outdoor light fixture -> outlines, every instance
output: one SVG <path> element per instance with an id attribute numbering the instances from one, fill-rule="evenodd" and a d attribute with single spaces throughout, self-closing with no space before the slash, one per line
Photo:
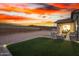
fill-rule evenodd
<path id="1" fill-rule="evenodd" d="M 63 25 L 63 33 L 68 33 L 70 30 L 70 25 Z"/>

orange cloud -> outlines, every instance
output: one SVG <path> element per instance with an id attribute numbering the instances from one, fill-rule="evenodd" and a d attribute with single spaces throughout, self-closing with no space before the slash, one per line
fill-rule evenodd
<path id="1" fill-rule="evenodd" d="M 79 9 L 79 3 L 47 3 L 50 5 L 58 7 L 64 9 L 62 8 L 73 9 Z"/>
<path id="2" fill-rule="evenodd" d="M 18 4 L 0 4 L 0 10 L 3 10 L 3 11 L 8 11 L 8 12 L 11 12 L 12 11 L 16 13 L 16 12 L 22 12 L 22 13 L 26 13 L 26 14 L 41 14 L 42 16 L 43 14 L 47 14 L 50 15 L 50 14 L 56 14 L 56 15 L 59 14 L 59 17 L 61 13 L 62 15 L 69 14 L 70 11 L 68 11 L 66 10 L 67 8 L 79 8 L 79 4 L 71 4 L 68 7 L 67 5 L 61 4 L 60 3 L 48 3 L 49 5 L 51 5 L 51 6 L 55 6 L 60 8 L 60 10 L 53 10 L 51 9 L 51 10 L 50 9 L 42 9 L 43 8 L 29 9 L 29 8 L 27 8 L 28 7 L 21 4 L 21 5 L 19 4 L 19 6 L 21 6 L 21 7 L 18 7 Z M 33 24 L 37 24 L 40 21 L 43 21 L 39 19 L 27 18 L 27 17 L 21 17 L 21 16 L 18 16 L 16 15 L 16 16 L 14 16 L 12 15 L 11 17 L 10 15 L 0 14 L 0 22 L 6 22 L 6 23 L 10 21 L 10 22 L 13 22 L 13 23 L 19 23 L 20 24 L 28 25 L 26 24 L 27 23 L 29 22 L 29 25 L 32 24 L 32 22 L 36 22 L 36 20 L 37 20 L 37 23 L 33 23 Z M 45 23 L 43 23 L 41 22 L 39 23 L 40 25 L 48 25 L 48 24 L 53 24 L 51 23 L 53 20 L 51 19 L 50 22 L 47 22 L 45 19 L 43 22 L 45 22 Z M 26 23 L 19 23 L 19 22 L 26 22 Z M 63 8 L 66 8 L 65 10 L 62 10 Z M 27 20 L 30 20 L 30 21 Z M 63 18 L 63 17 L 61 16 Z M 57 17 L 57 18 L 59 18 Z M 25 7 L 26 7 L 26 8 Z M 29 15 L 30 16 L 30 15 Z M 48 19 L 49 20 L 49 19 Z M 27 22 L 26 21 L 27 21 Z"/>
<path id="3" fill-rule="evenodd" d="M 9 19 L 15 19 L 20 20 L 25 19 L 25 18 L 17 16 L 12 16 L 1 14 L 0 15 L 0 20 L 6 19 L 4 20 Z"/>

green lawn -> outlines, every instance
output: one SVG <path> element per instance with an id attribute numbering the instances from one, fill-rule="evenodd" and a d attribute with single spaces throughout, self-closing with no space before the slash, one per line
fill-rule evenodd
<path id="1" fill-rule="evenodd" d="M 79 55 L 79 44 L 74 42 L 72 42 L 61 40 L 51 40 L 50 38 L 38 37 L 40 38 L 36 38 L 31 40 L 25 41 L 18 43 L 10 45 L 7 46 L 7 47 L 10 51 L 12 54 L 12 55 L 17 56 L 72 56 Z"/>

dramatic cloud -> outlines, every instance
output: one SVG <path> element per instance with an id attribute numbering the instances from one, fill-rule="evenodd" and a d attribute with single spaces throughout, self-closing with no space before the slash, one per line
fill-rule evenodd
<path id="1" fill-rule="evenodd" d="M 11 16 L 18 16 L 28 18 L 38 19 L 43 20 L 44 19 L 45 20 L 49 19 L 53 20 L 57 20 L 65 18 L 69 18 L 70 17 L 69 14 L 64 14 L 64 15 L 59 13 L 55 13 L 47 14 L 39 15 L 41 14 L 28 14 L 20 12 L 10 12 L 4 11 L 0 11 L 0 14 L 3 14 Z M 29 17 L 29 15 L 30 15 L 30 16 Z"/>
<path id="2" fill-rule="evenodd" d="M 50 25 L 51 26 L 54 21 L 61 19 L 69 18 L 70 16 L 71 11 L 75 9 L 79 9 L 79 3 L 65 3 L 67 4 L 63 3 L 0 3 L 0 22 L 13 23 L 15 24 L 32 25 L 30 24 L 34 25 L 32 24 L 37 25 Z"/>

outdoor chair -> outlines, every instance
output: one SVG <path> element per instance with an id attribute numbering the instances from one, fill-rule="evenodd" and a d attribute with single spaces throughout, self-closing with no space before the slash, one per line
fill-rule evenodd
<path id="1" fill-rule="evenodd" d="M 77 39 L 77 32 L 73 32 L 69 34 L 71 42 L 72 41 L 76 41 Z"/>
<path id="2" fill-rule="evenodd" d="M 64 40 L 64 36 L 62 35 L 57 35 L 57 39 L 60 40 Z"/>

